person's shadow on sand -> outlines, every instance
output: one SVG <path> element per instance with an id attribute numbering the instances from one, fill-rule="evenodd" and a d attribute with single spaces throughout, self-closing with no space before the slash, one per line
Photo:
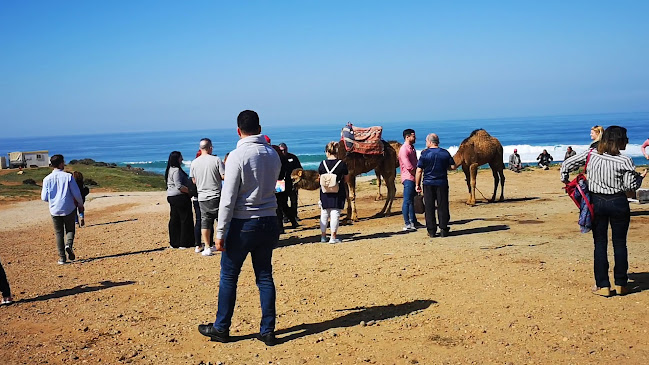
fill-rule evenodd
<path id="1" fill-rule="evenodd" d="M 643 272 L 639 273 L 628 273 L 629 281 L 627 286 L 630 290 L 630 294 L 636 293 L 647 290 L 649 290 L 649 272 Z"/>
<path id="2" fill-rule="evenodd" d="M 392 304 L 379 306 L 367 307 L 360 307 L 345 309 L 340 309 L 335 311 L 355 311 L 323 322 L 316 323 L 302 324 L 275 331 L 277 338 L 277 345 L 306 336 L 321 333 L 334 328 L 345 328 L 359 325 L 361 321 L 367 322 L 372 321 L 378 321 L 401 316 L 425 309 L 438 302 L 432 300 L 416 300 L 396 305 Z M 230 342 L 255 338 L 257 334 L 250 334 L 242 336 L 230 336 Z"/>

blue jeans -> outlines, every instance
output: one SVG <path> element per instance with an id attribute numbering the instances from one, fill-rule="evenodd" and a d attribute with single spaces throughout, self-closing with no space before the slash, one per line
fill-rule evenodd
<path id="1" fill-rule="evenodd" d="M 222 254 L 221 259 L 220 285 L 218 296 L 218 307 L 216 319 L 214 326 L 218 331 L 228 331 L 230 326 L 235 307 L 237 283 L 241 268 L 249 252 L 250 253 L 260 295 L 262 315 L 260 329 L 260 334 L 264 335 L 275 330 L 276 314 L 276 293 L 272 273 L 272 251 L 279 238 L 279 229 L 276 215 L 258 218 L 244 219 L 232 219 L 225 241 L 225 250 Z"/>
<path id="2" fill-rule="evenodd" d="M 592 230 L 594 242 L 594 274 L 597 287 L 611 287 L 608 272 L 609 266 L 607 254 L 608 238 L 608 226 L 610 222 L 612 234 L 611 235 L 615 261 L 614 272 L 615 285 L 626 286 L 628 279 L 628 255 L 626 243 L 628 230 L 630 221 L 630 210 L 627 198 L 624 194 L 616 194 L 612 195 L 600 194 L 592 194 L 592 200 L 594 211 L 594 218 L 592 222 Z"/>
<path id="3" fill-rule="evenodd" d="M 414 198 L 416 194 L 415 186 L 415 182 L 410 180 L 405 180 L 403 183 L 404 188 L 403 193 L 403 197 L 402 212 L 405 224 L 415 224 L 417 220 L 416 219 L 414 207 Z"/>

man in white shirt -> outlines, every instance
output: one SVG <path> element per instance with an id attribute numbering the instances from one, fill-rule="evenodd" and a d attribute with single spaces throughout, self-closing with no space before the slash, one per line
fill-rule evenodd
<path id="1" fill-rule="evenodd" d="M 225 172 L 225 168 L 223 163 L 218 156 L 212 155 L 213 147 L 210 138 L 202 138 L 199 147 L 202 154 L 192 161 L 190 168 L 190 176 L 196 185 L 201 215 L 201 233 L 203 240 L 204 246 L 196 246 L 196 252 L 201 252 L 205 256 L 211 256 L 216 249 L 211 239 L 215 221 L 218 217 L 219 206 L 221 193 L 221 187 Z"/>

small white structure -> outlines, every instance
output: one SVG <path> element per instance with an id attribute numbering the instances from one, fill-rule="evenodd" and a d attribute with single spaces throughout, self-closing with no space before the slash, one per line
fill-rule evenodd
<path id="1" fill-rule="evenodd" d="M 49 151 L 45 150 L 41 151 L 33 151 L 13 152 L 9 153 L 9 164 L 11 168 L 18 167 L 49 167 Z"/>

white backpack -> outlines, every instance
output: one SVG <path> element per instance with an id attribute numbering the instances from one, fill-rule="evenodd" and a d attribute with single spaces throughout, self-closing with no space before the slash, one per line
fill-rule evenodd
<path id="1" fill-rule="evenodd" d="M 331 170 L 328 169 L 327 165 L 326 160 L 322 162 L 327 173 L 320 175 L 320 181 L 321 191 L 324 193 L 337 193 L 339 190 L 339 185 L 337 179 L 338 179 L 337 175 L 333 173 L 342 160 L 338 161 Z"/>

